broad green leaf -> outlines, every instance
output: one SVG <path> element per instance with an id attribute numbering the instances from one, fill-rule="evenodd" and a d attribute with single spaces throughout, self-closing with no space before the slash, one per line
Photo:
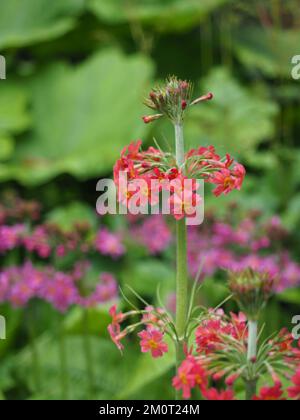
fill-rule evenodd
<path id="1" fill-rule="evenodd" d="M 30 116 L 27 109 L 28 103 L 28 95 L 27 91 L 16 82 L 13 83 L 5 81 L 0 83 L 0 133 L 7 133 L 5 132 L 17 133 L 21 132 L 28 128 L 30 121 Z"/>
<path id="2" fill-rule="evenodd" d="M 299 30 L 280 30 L 273 28 L 267 29 L 253 26 L 244 28 L 239 30 L 238 34 L 236 34 L 234 46 L 237 55 L 244 65 L 252 72 L 254 68 L 260 71 L 265 75 L 274 78 L 281 76 L 287 77 L 291 80 L 291 72 L 293 66 L 291 62 L 293 56 L 299 54 L 300 34 Z"/>
<path id="3" fill-rule="evenodd" d="M 101 20 L 115 24 L 139 20 L 143 24 L 149 25 L 160 31 L 179 30 L 183 30 L 200 22 L 208 14 L 224 3 L 229 3 L 231 0 L 164 0 L 126 0 L 122 1 L 118 0 L 89 0 L 89 7 Z"/>
<path id="4" fill-rule="evenodd" d="M 0 133 L 0 161 L 2 161 L 6 160 L 11 157 L 12 154 L 14 149 L 14 143 L 13 139 L 5 135 L 1 135 Z"/>
<path id="5" fill-rule="evenodd" d="M 7 48 L 27 46 L 33 43 L 49 40 L 62 35 L 74 27 L 76 21 L 76 17 L 83 9 L 85 0 L 20 0 L 1 1 L 0 26 L 0 49 Z"/>
<path id="6" fill-rule="evenodd" d="M 86 324 L 88 329 L 89 334 L 94 335 L 99 335 L 103 336 L 107 335 L 107 325 L 111 322 L 111 318 L 109 314 L 109 310 L 108 306 L 102 305 L 96 308 L 88 308 L 76 307 L 72 309 L 67 316 L 64 323 L 65 331 L 69 334 L 83 334 Z M 84 315 L 84 310 L 86 312 Z"/>
<path id="7" fill-rule="evenodd" d="M 67 206 L 60 208 L 54 210 L 47 215 L 46 219 L 48 222 L 56 224 L 65 231 L 73 231 L 75 223 L 89 223 L 94 229 L 97 222 L 96 212 L 89 206 L 79 202 L 73 202 Z"/>
<path id="8" fill-rule="evenodd" d="M 202 84 L 202 92 L 210 91 L 214 93 L 214 100 L 209 103 L 201 104 L 191 110 L 190 116 L 186 128 L 186 136 L 189 141 L 191 146 L 196 146 L 202 144 L 212 144 L 216 146 L 220 152 L 229 152 L 235 155 L 246 155 L 255 149 L 257 145 L 263 141 L 268 140 L 273 134 L 275 129 L 274 118 L 277 114 L 278 110 L 277 104 L 267 99 L 263 95 L 242 86 L 238 82 L 225 68 L 219 68 L 212 71 Z"/>
<path id="9" fill-rule="evenodd" d="M 279 299 L 285 302 L 298 305 L 300 304 L 300 288 L 291 288 L 293 289 L 288 289 L 278 295 Z"/>
<path id="10" fill-rule="evenodd" d="M 92 353 L 92 357 L 95 386 L 95 397 L 98 399 L 111 399 L 118 393 L 126 387 L 132 372 L 132 366 L 134 366 L 141 352 L 127 342 L 123 357 L 111 341 L 99 338 L 94 336 L 89 337 Z M 40 370 L 40 385 L 39 389 L 36 388 L 33 374 L 31 350 L 29 346 L 24 348 L 18 353 L 14 359 L 14 371 L 23 378 L 24 383 L 29 387 L 32 393 L 31 399 L 59 399 L 62 397 L 61 388 L 61 376 L 60 347 L 58 337 L 52 337 L 47 334 L 36 339 Z M 67 377 L 70 387 L 70 399 L 88 399 L 88 387 L 87 362 L 84 349 L 86 336 L 68 336 L 64 337 L 64 344 L 66 349 L 67 363 Z"/>
<path id="11" fill-rule="evenodd" d="M 132 370 L 130 378 L 124 389 L 120 393 L 116 395 L 116 399 L 120 400 L 129 398 L 133 395 L 139 392 L 143 387 L 156 380 L 159 381 L 160 378 L 173 367 L 175 366 L 175 348 L 174 344 L 170 338 L 166 341 L 168 342 L 169 350 L 162 358 L 158 359 L 153 359 L 150 354 L 145 355 L 141 355 L 136 362 Z M 156 383 L 153 383 L 154 388 Z M 171 382 L 170 385 L 171 388 Z"/>
<path id="12" fill-rule="evenodd" d="M 13 177 L 26 184 L 40 184 L 61 173 L 69 173 L 84 179 L 110 173 L 113 165 L 122 148 L 131 141 L 145 135 L 148 129 L 141 119 L 143 97 L 147 91 L 153 68 L 149 60 L 140 55 L 126 57 L 117 50 L 111 49 L 98 53 L 76 68 L 62 64 L 53 65 L 32 82 L 32 111 L 34 123 L 33 132 L 17 147 L 15 160 L 8 166 L 0 168 L 0 179 Z"/>
<path id="13" fill-rule="evenodd" d="M 169 265 L 154 259 L 145 259 L 142 261 L 134 261 L 132 265 L 130 264 L 122 274 L 122 286 L 126 295 L 131 293 L 126 288 L 126 286 L 130 286 L 133 290 L 143 296 L 155 296 L 159 285 L 162 291 L 169 290 L 175 285 L 175 273 L 171 270 Z"/>

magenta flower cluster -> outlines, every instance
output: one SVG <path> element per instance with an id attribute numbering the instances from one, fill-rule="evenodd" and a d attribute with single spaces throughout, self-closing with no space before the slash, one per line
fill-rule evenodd
<path id="1" fill-rule="evenodd" d="M 19 267 L 10 267 L 3 270 L 0 274 L 0 303 L 8 302 L 15 307 L 21 307 L 26 305 L 32 299 L 42 299 L 52 304 L 54 308 L 61 312 L 65 312 L 71 305 L 78 305 L 86 307 L 92 307 L 116 299 L 118 292 L 117 282 L 113 275 L 109 273 L 102 273 L 99 277 L 99 281 L 94 289 L 90 294 L 83 296 L 80 290 L 80 280 L 78 276 L 79 273 L 83 274 L 83 268 L 76 265 L 73 272 L 65 273 L 56 270 L 52 267 L 35 268 L 31 262 L 27 262 Z"/>
<path id="2" fill-rule="evenodd" d="M 260 222 L 257 214 L 251 211 L 240 224 L 234 224 L 230 221 L 219 222 L 213 219 L 210 223 L 200 229 L 196 228 L 190 228 L 188 233 L 189 243 L 188 259 L 190 272 L 192 276 L 196 275 L 202 262 L 203 268 L 202 273 L 203 277 L 214 276 L 219 269 L 227 269 L 235 271 L 241 271 L 249 267 L 256 271 L 266 271 L 278 278 L 277 290 L 281 291 L 287 288 L 300 286 L 300 265 L 294 261 L 285 246 L 285 242 L 288 238 L 288 233 L 283 227 L 279 218 L 274 217 L 264 222 Z"/>

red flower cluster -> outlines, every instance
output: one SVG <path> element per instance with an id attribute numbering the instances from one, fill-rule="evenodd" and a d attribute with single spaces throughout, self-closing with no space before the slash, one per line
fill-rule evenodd
<path id="1" fill-rule="evenodd" d="M 196 329 L 196 337 L 197 351 L 199 354 L 203 353 L 208 354 L 218 350 L 222 349 L 226 346 L 228 336 L 246 343 L 248 335 L 247 326 L 247 321 L 246 317 L 242 312 L 238 316 L 232 313 L 231 314 L 231 322 L 228 322 L 222 319 L 223 311 L 219 311 L 216 317 L 206 320 Z"/>
<path id="2" fill-rule="evenodd" d="M 201 319 L 195 333 L 195 352 L 191 351 L 181 365 L 176 376 L 173 381 L 173 386 L 178 390 L 182 390 L 184 398 L 190 398 L 192 389 L 199 388 L 204 399 L 211 400 L 229 400 L 234 399 L 234 393 L 232 388 L 238 379 L 248 382 L 254 372 L 254 380 L 264 375 L 270 375 L 275 384 L 271 387 L 267 386 L 262 387 L 254 400 L 280 400 L 285 398 L 285 392 L 282 388 L 282 384 L 279 377 L 288 377 L 296 369 L 296 373 L 291 379 L 293 386 L 287 389 L 288 394 L 292 399 L 300 400 L 300 341 L 296 347 L 292 336 L 287 330 L 283 330 L 276 336 L 263 344 L 260 348 L 256 359 L 251 362 L 251 367 L 247 358 L 248 342 L 248 331 L 247 318 L 243 313 L 235 314 L 231 313 L 229 317 L 225 316 L 222 310 L 215 311 L 211 310 L 206 317 Z M 209 380 L 218 381 L 223 380 L 228 389 L 224 391 L 219 391 L 215 388 L 208 388 Z"/>
<path id="3" fill-rule="evenodd" d="M 289 388 L 288 389 L 288 393 L 290 398 L 300 401 L 300 367 L 299 367 L 295 374 L 291 379 L 293 386 Z M 299 343 L 299 348 L 300 346 L 300 341 Z"/>
<path id="4" fill-rule="evenodd" d="M 184 168 L 177 168 L 176 160 L 173 155 L 151 147 L 145 151 L 141 151 L 141 140 L 132 143 L 121 152 L 121 157 L 116 163 L 114 169 L 114 181 L 118 188 L 119 201 L 127 207 L 130 200 L 136 193 L 140 194 L 138 205 L 143 206 L 159 204 L 159 194 L 163 191 L 167 191 L 170 196 L 169 200 L 170 212 L 178 219 L 188 216 L 192 216 L 196 206 L 201 202 L 201 198 L 197 191 L 199 186 L 195 180 L 200 179 L 216 185 L 214 193 L 218 197 L 221 193 L 227 194 L 232 190 L 241 188 L 245 175 L 245 168 L 236 162 L 228 155 L 223 159 L 216 153 L 214 147 L 201 147 L 191 150 L 186 156 Z"/>
<path id="5" fill-rule="evenodd" d="M 112 340 L 120 351 L 122 351 L 124 347 L 121 341 L 128 334 L 134 331 L 137 327 L 142 326 L 147 328 L 138 333 L 138 337 L 141 339 L 140 344 L 142 353 L 146 353 L 150 352 L 153 358 L 158 358 L 163 356 L 168 350 L 168 345 L 163 341 L 165 333 L 165 329 L 168 323 L 168 317 L 164 310 L 160 309 L 156 309 L 150 306 L 146 307 L 144 311 L 132 311 L 125 313 L 118 313 L 117 310 L 116 305 L 111 307 L 109 312 L 112 318 L 112 323 L 107 327 Z M 122 331 L 121 328 L 121 324 L 124 320 L 133 315 L 141 315 L 141 321 L 133 325 L 130 325 Z"/>
<path id="6" fill-rule="evenodd" d="M 198 387 L 202 393 L 206 390 L 208 383 L 208 373 L 202 364 L 194 357 L 190 355 L 185 359 L 180 367 L 179 367 L 177 376 L 173 380 L 173 387 L 177 390 L 182 390 L 183 394 L 183 398 L 187 399 L 191 397 L 191 390 L 196 387 Z"/>
<path id="7" fill-rule="evenodd" d="M 284 392 L 282 389 L 282 384 L 280 381 L 276 381 L 273 387 L 262 387 L 258 396 L 253 397 L 253 400 L 262 401 L 286 400 L 283 397 L 282 399 Z"/>

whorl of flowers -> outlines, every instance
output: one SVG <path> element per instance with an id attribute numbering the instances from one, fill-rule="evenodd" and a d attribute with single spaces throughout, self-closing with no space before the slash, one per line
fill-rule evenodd
<path id="1" fill-rule="evenodd" d="M 189 353 L 178 370 L 177 376 L 173 380 L 174 387 L 183 391 L 183 398 L 190 398 L 193 388 L 199 388 L 205 398 L 205 390 L 197 383 L 193 374 L 194 365 L 200 367 L 207 373 L 202 378 L 201 384 L 209 377 L 216 381 L 223 381 L 232 390 L 235 382 L 241 379 L 245 381 L 254 378 L 258 379 L 262 377 L 269 376 L 271 380 L 281 387 L 280 377 L 289 379 L 295 386 L 288 389 L 289 394 L 296 399 L 300 397 L 299 390 L 299 371 L 295 376 L 294 372 L 299 369 L 300 359 L 300 342 L 295 347 L 293 337 L 288 331 L 284 330 L 272 338 L 265 341 L 260 347 L 256 359 L 250 362 L 247 358 L 248 334 L 247 317 L 242 313 L 236 315 L 232 313 L 229 318 L 221 310 L 209 312 L 208 316 L 200 321 L 195 333 L 195 354 Z M 276 390 L 266 387 L 261 390 L 262 395 L 254 399 L 265 399 Z M 275 394 L 281 398 L 283 392 Z M 194 364 L 192 369 L 191 362 Z"/>
<path id="2" fill-rule="evenodd" d="M 203 180 L 216 186 L 213 192 L 217 196 L 223 193 L 227 194 L 235 189 L 240 190 L 245 176 L 245 168 L 233 160 L 228 154 L 224 159 L 216 153 L 214 147 L 201 147 L 192 150 L 186 154 L 184 167 L 180 168 L 176 165 L 176 159 L 174 155 L 170 153 L 165 153 L 158 149 L 151 147 L 144 151 L 141 150 L 142 141 L 140 140 L 132 143 L 122 151 L 120 159 L 116 163 L 114 169 L 114 181 L 118 188 L 118 198 L 121 203 L 127 206 L 130 199 L 136 192 L 141 192 L 144 197 L 146 204 L 155 205 L 159 202 L 159 194 L 164 190 L 168 191 L 171 196 L 170 200 L 171 210 L 176 206 L 182 206 L 182 211 L 177 212 L 173 211 L 174 216 L 178 219 L 191 215 L 190 211 L 190 207 L 199 204 L 201 198 L 197 192 L 199 186 L 196 180 Z M 141 180 L 145 181 L 146 189 L 141 191 L 139 182 Z M 187 189 L 185 182 L 187 180 L 192 180 Z M 126 174 L 126 183 L 122 179 L 122 174 Z"/>

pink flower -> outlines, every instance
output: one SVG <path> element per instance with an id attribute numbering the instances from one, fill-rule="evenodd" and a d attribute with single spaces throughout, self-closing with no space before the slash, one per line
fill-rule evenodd
<path id="1" fill-rule="evenodd" d="M 284 400 L 286 399 L 282 398 L 283 394 L 282 385 L 280 381 L 277 381 L 274 385 L 273 387 L 262 387 L 258 396 L 253 397 L 253 400 L 262 401 L 280 400 Z"/>
<path id="2" fill-rule="evenodd" d="M 235 400 L 235 396 L 233 391 L 231 389 L 227 390 L 220 391 L 220 393 L 217 389 L 213 388 L 209 388 L 211 389 L 204 390 L 202 393 L 205 399 L 211 401 L 230 401 Z"/>
<path id="3" fill-rule="evenodd" d="M 191 398 L 191 391 L 195 386 L 195 377 L 192 373 L 192 368 L 193 364 L 189 360 L 185 360 L 181 365 L 178 370 L 177 376 L 174 378 L 172 383 L 174 388 L 179 391 L 180 390 L 182 390 L 183 396 L 183 398 L 187 399 Z"/>
<path id="4" fill-rule="evenodd" d="M 141 351 L 144 353 L 151 352 L 151 354 L 153 358 L 157 358 L 162 357 L 164 353 L 168 352 L 168 345 L 164 342 L 163 341 L 163 334 L 158 330 L 151 327 L 148 328 L 148 329 L 141 332 L 137 335 L 141 338 L 140 347 L 141 345 Z"/>
<path id="5" fill-rule="evenodd" d="M 177 390 L 182 390 L 183 394 L 183 398 L 187 399 L 191 397 L 191 390 L 197 386 L 202 392 L 206 389 L 208 382 L 208 374 L 206 370 L 201 363 L 197 359 L 190 355 L 184 360 L 178 370 L 177 376 L 173 380 L 173 387 Z"/>
<path id="6" fill-rule="evenodd" d="M 124 320 L 126 315 L 121 312 L 119 314 L 117 311 L 117 305 L 115 304 L 110 308 L 109 313 L 112 318 L 112 324 L 120 324 Z"/>
<path id="7" fill-rule="evenodd" d="M 100 281 L 97 285 L 94 292 L 89 296 L 82 299 L 82 305 L 90 307 L 103 303 L 108 302 L 112 300 L 117 297 L 118 293 L 118 289 L 117 282 L 115 278 L 112 274 L 108 273 L 102 273 L 99 279 Z"/>
<path id="8" fill-rule="evenodd" d="M 117 313 L 117 305 L 114 305 L 110 308 L 109 313 L 112 318 L 112 322 L 111 323 L 108 327 L 108 331 L 112 340 L 119 350 L 122 351 L 124 347 L 121 342 L 121 341 L 127 334 L 126 330 L 125 329 L 122 333 L 120 324 L 124 321 L 126 315 L 121 312 Z"/>
<path id="9" fill-rule="evenodd" d="M 118 259 L 125 254 L 125 248 L 123 244 L 122 245 L 122 240 L 120 234 L 116 234 L 108 231 L 106 228 L 102 228 L 98 233 L 95 243 L 96 248 L 101 254 L 105 255 L 110 256 L 114 259 Z"/>
<path id="10" fill-rule="evenodd" d="M 121 340 L 126 336 L 126 332 L 121 332 L 119 324 L 110 324 L 108 327 L 108 331 L 113 342 L 121 352 L 124 348 L 123 343 L 122 345 Z"/>
<path id="11" fill-rule="evenodd" d="M 42 298 L 43 298 L 53 305 L 57 310 L 61 312 L 65 312 L 70 306 L 77 303 L 80 299 L 80 297 L 77 288 L 75 287 L 73 279 L 68 275 L 60 272 L 56 272 L 53 277 L 48 278 L 42 286 L 40 294 Z"/>
<path id="12" fill-rule="evenodd" d="M 11 250 L 20 245 L 22 237 L 25 232 L 25 226 L 23 225 L 17 225 L 13 226 L 0 226 L 0 253 L 6 252 Z"/>
<path id="13" fill-rule="evenodd" d="M 289 387 L 288 390 L 289 397 L 296 400 L 300 400 L 300 369 L 299 367 L 295 374 L 291 379 L 291 380 L 294 385 L 295 386 Z"/>
<path id="14" fill-rule="evenodd" d="M 27 251 L 30 252 L 35 252 L 42 258 L 49 258 L 51 252 L 50 239 L 45 227 L 43 226 L 37 226 L 31 234 L 26 236 L 23 240 L 24 245 Z"/>
<path id="15" fill-rule="evenodd" d="M 131 233 L 136 240 L 144 245 L 152 255 L 158 254 L 165 250 L 170 244 L 172 240 L 172 235 L 170 230 L 164 219 L 161 215 L 156 215 L 149 217 L 143 221 L 141 225 L 135 226 L 131 229 Z"/>

